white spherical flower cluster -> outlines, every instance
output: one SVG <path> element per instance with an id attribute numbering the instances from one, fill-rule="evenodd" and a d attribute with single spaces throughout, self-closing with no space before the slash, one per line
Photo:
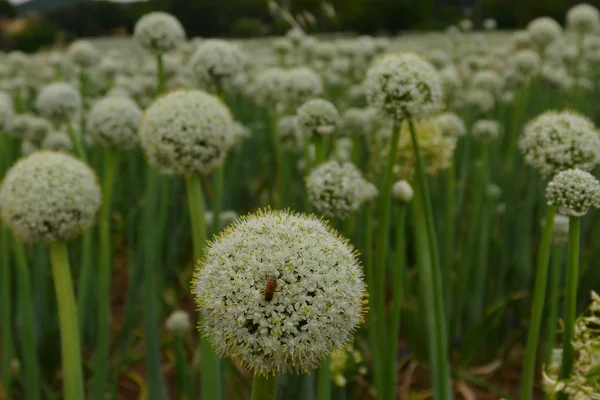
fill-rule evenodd
<path id="1" fill-rule="evenodd" d="M 11 135 L 28 141 L 39 142 L 51 132 L 53 128 L 51 122 L 44 118 L 31 114 L 20 114 L 15 116 L 12 122 L 12 126 L 10 132 Z"/>
<path id="2" fill-rule="evenodd" d="M 483 20 L 482 25 L 485 30 L 490 31 L 495 30 L 497 27 L 497 21 L 491 18 L 487 18 Z"/>
<path id="3" fill-rule="evenodd" d="M 165 326 L 167 330 L 178 336 L 182 336 L 186 334 L 190 329 L 192 325 L 190 319 L 189 315 L 186 311 L 182 310 L 176 310 L 171 313 L 165 322 Z"/>
<path id="4" fill-rule="evenodd" d="M 181 90 L 170 93 L 159 98 L 147 109 L 140 125 L 139 136 L 141 144 L 150 162 L 164 171 L 181 174 L 197 174 L 206 175 L 223 162 L 227 153 L 234 144 L 233 121 L 230 113 L 226 106 L 217 98 L 209 94 L 196 90 L 187 91 Z"/>
<path id="5" fill-rule="evenodd" d="M 502 91 L 504 84 L 504 80 L 499 74 L 492 70 L 483 70 L 475 73 L 472 79 L 471 83 L 474 88 L 485 90 L 497 95 Z"/>
<path id="6" fill-rule="evenodd" d="M 41 147 L 48 150 L 53 150 L 59 152 L 71 152 L 73 149 L 73 144 L 68 134 L 62 131 L 52 131 L 46 135 L 46 137 L 42 140 Z"/>
<path id="7" fill-rule="evenodd" d="M 401 180 L 394 183 L 392 187 L 392 195 L 393 199 L 401 203 L 405 204 L 409 203 L 412 199 L 414 195 L 414 191 L 410 183 L 404 180 Z"/>
<path id="8" fill-rule="evenodd" d="M 190 59 L 189 64 L 190 69 L 195 78 L 201 81 L 209 81 L 218 86 L 223 85 L 225 80 L 231 79 L 241 72 L 244 67 L 244 55 L 238 46 L 231 42 L 219 39 L 210 39 L 202 42 L 198 47 Z"/>
<path id="9" fill-rule="evenodd" d="M 186 37 L 184 29 L 180 22 L 172 15 L 162 12 L 153 12 L 143 16 L 136 24 L 134 30 L 134 38 L 146 49 L 155 54 L 161 55 L 168 52 L 175 50 L 178 46 L 184 42 Z"/>
<path id="10" fill-rule="evenodd" d="M 526 77 L 530 77 L 536 74 L 540 68 L 541 61 L 540 57 L 537 52 L 529 49 L 521 50 L 515 54 L 514 59 L 515 66 L 518 73 Z"/>
<path id="11" fill-rule="evenodd" d="M 91 226 L 101 202 L 101 193 L 94 171 L 86 164 L 69 155 L 46 151 L 40 151 L 20 160 L 8 171 L 0 188 L 0 213 L 5 223 L 12 228 L 18 237 L 27 242 L 41 241 L 46 243 L 71 239 L 79 235 Z"/>
<path id="12" fill-rule="evenodd" d="M 532 41 L 530 33 L 527 31 L 520 30 L 522 31 L 517 31 L 513 34 L 511 38 L 512 46 L 513 47 L 518 50 L 525 49 L 531 47 L 531 41 Z"/>
<path id="13" fill-rule="evenodd" d="M 501 134 L 503 129 L 502 125 L 499 121 L 488 119 L 482 119 L 475 122 L 472 127 L 472 134 L 473 138 L 479 141 L 483 142 L 488 143 L 492 141 L 497 138 Z"/>
<path id="14" fill-rule="evenodd" d="M 460 137 L 466 135 L 466 126 L 464 122 L 461 117 L 454 113 L 450 112 L 445 112 L 435 117 L 433 121 L 440 131 L 444 136 L 453 137 Z"/>
<path id="15" fill-rule="evenodd" d="M 590 207 L 600 208 L 600 183 L 593 175 L 588 172 L 577 169 L 570 169 L 559 173 L 549 182 L 546 191 L 546 197 L 548 204 L 557 206 L 562 213 L 569 216 L 582 216 L 586 214 Z"/>
<path id="16" fill-rule="evenodd" d="M 490 111 L 494 108 L 495 104 L 495 99 L 493 95 L 488 90 L 478 89 L 471 89 L 466 92 L 464 99 L 464 104 L 470 108 L 478 114 L 484 114 Z"/>
<path id="17" fill-rule="evenodd" d="M 277 67 L 266 69 L 258 74 L 255 79 L 253 93 L 258 103 L 267 106 L 275 108 L 279 107 L 283 100 L 284 96 L 284 92 L 283 87 L 288 77 L 286 71 Z"/>
<path id="18" fill-rule="evenodd" d="M 142 114 L 141 110 L 134 101 L 125 97 L 107 97 L 94 104 L 88 115 L 88 131 L 96 142 L 103 146 L 125 149 L 133 147 L 137 142 L 137 134 Z"/>
<path id="19" fill-rule="evenodd" d="M 349 162 L 343 163 L 333 160 L 326 162 L 314 169 L 306 179 L 306 186 L 308 199 L 318 212 L 324 216 L 343 220 L 347 218 L 351 213 L 355 212 L 360 208 L 363 198 L 363 193 L 366 183 L 359 169 Z"/>
<path id="20" fill-rule="evenodd" d="M 323 85 L 321 77 L 312 69 L 305 67 L 299 67 L 289 70 L 287 73 L 287 78 L 284 83 L 283 88 L 283 97 L 286 110 L 290 111 L 294 110 L 308 100 L 317 97 L 323 93 Z"/>
<path id="21" fill-rule="evenodd" d="M 365 203 L 373 203 L 379 195 L 379 191 L 375 184 L 374 184 L 370 182 L 366 181 L 362 191 L 362 197 L 361 201 Z"/>
<path id="22" fill-rule="evenodd" d="M 11 132 L 15 115 L 13 108 L 12 101 L 10 102 L 0 99 L 0 134 L 8 134 Z"/>
<path id="23" fill-rule="evenodd" d="M 371 133 L 372 133 L 374 126 L 372 114 L 368 109 L 354 108 L 349 108 L 342 114 L 341 125 L 342 134 L 350 136 L 361 136 L 365 137 Z"/>
<path id="24" fill-rule="evenodd" d="M 329 101 L 321 99 L 312 99 L 303 104 L 297 111 L 297 118 L 298 128 L 302 134 L 307 136 L 318 135 L 329 135 L 334 132 L 339 121 L 339 115 L 335 106 Z"/>
<path id="25" fill-rule="evenodd" d="M 280 374 L 296 371 L 304 372 L 317 366 L 322 358 L 351 342 L 354 331 L 362 321 L 366 302 L 363 273 L 355 252 L 349 242 L 318 218 L 282 211 L 260 211 L 255 214 L 243 217 L 229 227 L 207 246 L 204 260 L 197 266 L 193 283 L 193 292 L 203 316 L 202 330 L 218 353 L 239 359 L 243 365 L 260 374 Z"/>
<path id="26" fill-rule="evenodd" d="M 277 132 L 282 149 L 289 151 L 295 151 L 301 148 L 303 144 L 301 135 L 298 128 L 296 116 L 286 116 L 279 118 L 277 125 Z"/>
<path id="27" fill-rule="evenodd" d="M 368 70 L 365 82 L 365 88 L 369 103 L 381 113 L 390 117 L 397 121 L 407 118 L 419 118 L 426 117 L 440 109 L 442 100 L 442 92 L 440 78 L 434 67 L 415 54 L 409 53 L 402 54 L 391 54 L 383 56 Z"/>
<path id="28" fill-rule="evenodd" d="M 526 162 L 545 176 L 551 176 L 568 169 L 576 168 L 587 171 L 591 171 L 600 160 L 600 139 L 592 121 L 582 116 L 569 111 L 556 112 L 548 111 L 535 118 L 526 124 L 523 134 L 519 141 L 519 145 Z"/>
<path id="29" fill-rule="evenodd" d="M 434 49 L 427 54 L 427 58 L 429 62 L 439 70 L 443 69 L 443 68 L 452 63 L 452 58 L 450 54 L 444 50 L 440 49 Z"/>
<path id="30" fill-rule="evenodd" d="M 87 40 L 77 40 L 70 45 L 67 51 L 68 55 L 73 62 L 73 63 L 82 68 L 88 68 L 94 66 L 100 58 L 100 54 L 98 49 L 90 42 Z"/>
<path id="31" fill-rule="evenodd" d="M 589 33 L 597 30 L 600 25 L 600 14 L 597 8 L 589 4 L 584 3 L 573 6 L 567 13 L 566 18 L 566 24 L 568 29 L 581 34 Z"/>
<path id="32" fill-rule="evenodd" d="M 43 87 L 38 94 L 35 104 L 36 108 L 41 115 L 56 123 L 62 123 L 74 117 L 79 112 L 81 105 L 81 98 L 79 92 L 70 84 L 62 82 L 58 82 L 49 84 Z"/>
<path id="33" fill-rule="evenodd" d="M 531 21 L 527 26 L 527 31 L 532 41 L 536 45 L 542 50 L 546 48 L 551 43 L 557 39 L 562 35 L 562 28 L 558 22 L 549 17 L 540 17 Z"/>

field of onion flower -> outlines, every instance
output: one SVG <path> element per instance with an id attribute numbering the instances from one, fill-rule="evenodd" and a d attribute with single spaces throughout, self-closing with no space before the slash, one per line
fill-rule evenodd
<path id="1" fill-rule="evenodd" d="M 600 156 L 600 12 L 582 3 L 569 10 L 563 22 L 540 16 L 517 33 L 495 32 L 495 22 L 488 18 L 479 29 L 466 19 L 442 32 L 394 37 L 352 37 L 316 38 L 293 26 L 284 37 L 247 41 L 189 38 L 174 16 L 151 12 L 138 21 L 132 40 L 75 41 L 66 49 L 27 54 L 16 51 L 0 56 L 0 399 L 200 399 L 305 400 L 384 399 L 600 399 L 600 270 L 600 183 L 597 179 Z"/>

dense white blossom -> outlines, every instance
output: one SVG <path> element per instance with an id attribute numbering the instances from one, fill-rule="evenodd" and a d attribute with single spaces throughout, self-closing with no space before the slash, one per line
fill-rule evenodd
<path id="1" fill-rule="evenodd" d="M 174 50 L 184 42 L 186 34 L 183 27 L 179 21 L 172 15 L 162 12 L 153 12 L 143 16 L 136 24 L 134 30 L 134 38 L 146 49 L 155 54 L 163 54 Z"/>
<path id="2" fill-rule="evenodd" d="M 593 175 L 588 172 L 577 169 L 571 169 L 561 172 L 554 176 L 548 185 L 546 191 L 546 196 L 548 204 L 557 206 L 563 214 L 571 216 L 582 216 L 586 214 L 591 206 L 595 208 L 600 207 L 600 183 Z"/>
<path id="3" fill-rule="evenodd" d="M 137 135 L 140 122 L 142 116 L 142 112 L 135 102 L 125 97 L 108 97 L 96 102 L 89 112 L 88 117 L 88 132 L 94 139 L 98 143 L 103 146 L 125 149 L 133 147 L 137 142 Z"/>
<path id="4" fill-rule="evenodd" d="M 312 99 L 303 104 L 297 111 L 297 120 L 298 128 L 302 134 L 307 136 L 318 135 L 329 135 L 334 132 L 339 122 L 339 115 L 335 106 L 329 101 L 321 99 Z"/>
<path id="5" fill-rule="evenodd" d="M 503 129 L 502 125 L 499 121 L 488 119 L 482 119 L 475 122 L 472 127 L 472 137 L 477 140 L 483 142 L 487 143 L 492 141 L 497 138 L 501 134 Z"/>
<path id="6" fill-rule="evenodd" d="M 55 82 L 42 87 L 36 99 L 35 105 L 38 112 L 43 116 L 56 123 L 62 123 L 74 117 L 80 111 L 81 105 L 81 98 L 79 92 L 70 84 L 63 82 Z"/>

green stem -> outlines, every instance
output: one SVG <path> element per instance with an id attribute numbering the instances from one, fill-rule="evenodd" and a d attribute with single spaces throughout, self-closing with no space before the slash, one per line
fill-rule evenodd
<path id="1" fill-rule="evenodd" d="M 86 123 L 86 101 L 88 94 L 88 81 L 87 76 L 84 70 L 81 70 L 79 74 L 80 88 L 81 107 L 80 116 L 80 134 L 83 138 L 85 136 L 86 128 L 87 128 Z"/>
<path id="2" fill-rule="evenodd" d="M 11 377 L 10 366 L 12 359 L 14 346 L 12 333 L 11 306 L 12 295 L 11 294 L 11 273 L 9 243 L 9 231 L 4 227 L 0 225 L 0 293 L 2 297 L 0 304 L 0 309 L 2 321 L 0 326 L 1 338 L 1 360 L 0 371 L 2 375 L 1 383 L 7 397 L 11 396 Z"/>
<path id="3" fill-rule="evenodd" d="M 87 162 L 87 157 L 81 138 L 81 134 L 76 133 L 71 122 L 67 121 L 66 125 L 68 134 L 73 145 L 75 150 L 76 156 L 82 161 Z"/>
<path id="4" fill-rule="evenodd" d="M 164 90 L 165 78 L 163 56 L 160 54 L 156 56 L 157 68 L 157 86 L 156 97 L 157 97 L 162 94 Z"/>
<path id="5" fill-rule="evenodd" d="M 94 231 L 90 229 L 83 234 L 81 241 L 81 265 L 78 280 L 77 305 L 78 307 L 78 319 L 81 338 L 83 338 L 85 332 L 86 322 L 89 317 L 87 311 L 89 310 L 88 303 L 92 281 L 95 269 L 92 260 L 92 255 L 94 235 Z"/>
<path id="6" fill-rule="evenodd" d="M 111 278 L 112 263 L 111 256 L 110 220 L 112 196 L 115 174 L 118 164 L 118 155 L 116 150 L 108 148 L 105 152 L 104 157 L 103 197 L 99 220 L 99 244 L 100 248 L 97 286 L 98 290 L 97 321 L 97 345 L 94 362 L 94 375 L 95 381 L 93 396 L 98 399 L 105 398 L 109 390 L 109 367 L 110 345 L 110 323 L 111 317 L 110 306 Z"/>
<path id="7" fill-rule="evenodd" d="M 327 356 L 322 362 L 318 370 L 317 393 L 317 400 L 331 400 L 332 391 L 331 372 L 330 367 L 331 361 L 330 356 Z"/>
<path id="8" fill-rule="evenodd" d="M 446 305 L 446 315 L 449 316 L 452 310 L 451 304 L 452 304 L 451 298 L 450 285 L 454 263 L 455 250 L 456 218 L 456 173 L 454 159 L 450 167 L 446 172 L 446 190 L 445 203 L 446 207 L 445 214 L 446 219 L 445 224 L 444 259 L 443 272 L 444 270 L 444 279 L 447 283 L 444 287 L 444 301 Z"/>
<path id="9" fill-rule="evenodd" d="M 212 203 L 213 221 L 212 231 L 215 235 L 219 233 L 221 226 L 220 214 L 221 214 L 223 203 L 223 195 L 224 173 L 224 167 L 223 165 L 216 168 L 214 172 L 213 179 L 213 192 Z"/>
<path id="10" fill-rule="evenodd" d="M 544 306 L 544 297 L 546 293 L 547 275 L 550 256 L 555 216 L 557 211 L 555 206 L 549 206 L 546 212 L 546 216 L 543 235 L 536 270 L 536 277 L 533 295 L 532 311 L 531 315 L 521 382 L 521 398 L 524 400 L 531 400 L 533 395 L 533 390 L 536 365 L 536 355 L 538 346 L 540 329 Z"/>
<path id="11" fill-rule="evenodd" d="M 278 132 L 278 121 L 279 117 L 276 112 L 272 112 L 270 116 L 271 122 L 271 137 L 273 153 L 273 166 L 276 176 L 275 185 L 276 185 L 274 197 L 275 202 L 273 205 L 274 208 L 279 208 L 286 203 L 284 203 L 285 189 L 283 169 L 283 159 Z"/>
<path id="12" fill-rule="evenodd" d="M 436 358 L 432 365 L 432 376 L 434 384 L 435 399 L 441 400 L 453 398 L 450 387 L 451 377 L 450 373 L 446 319 L 444 314 L 443 293 L 438 247 L 434 224 L 433 213 L 425 171 L 415 127 L 414 120 L 410 117 L 408 121 L 416 162 L 418 189 L 421 193 L 425 215 L 425 224 L 428 244 L 431 260 L 431 286 L 426 295 L 431 296 L 432 309 L 426 311 L 434 315 L 435 329 L 428 334 L 434 335 L 435 349 L 429 349 Z"/>
<path id="13" fill-rule="evenodd" d="M 193 399 L 193 395 L 188 384 L 187 373 L 188 368 L 186 364 L 185 353 L 185 346 L 183 338 L 180 335 L 176 335 L 174 342 L 175 365 L 175 373 L 177 381 L 177 385 L 176 388 L 177 394 L 176 398 L 181 400 L 185 399 L 189 400 Z"/>
<path id="14" fill-rule="evenodd" d="M 253 381 L 252 390 L 251 400 L 276 400 L 277 386 L 277 376 L 266 376 L 255 374 Z"/>
<path id="15" fill-rule="evenodd" d="M 396 238 L 395 247 L 396 256 L 394 265 L 392 267 L 391 279 L 392 291 L 392 304 L 390 330 L 389 334 L 390 340 L 390 346 L 387 369 L 388 377 L 386 383 L 388 387 L 386 392 L 388 399 L 392 400 L 396 399 L 397 374 L 396 361 L 398 350 L 398 340 L 400 332 L 401 304 L 406 263 L 405 258 L 405 230 L 406 208 L 405 204 L 399 206 L 395 227 L 396 229 L 395 234 Z"/>
<path id="16" fill-rule="evenodd" d="M 562 363 L 559 376 L 560 381 L 570 378 L 574 357 L 574 351 L 572 342 L 577 311 L 577 289 L 578 283 L 579 261 L 580 233 L 581 217 L 570 216 L 569 221 L 569 234 L 567 260 L 567 272 L 564 309 L 563 353 L 562 359 Z M 562 392 L 557 395 L 557 400 L 567 400 L 566 393 Z"/>
<path id="17" fill-rule="evenodd" d="M 188 203 L 192 229 L 194 257 L 196 263 L 203 257 L 203 250 L 206 243 L 206 231 L 204 211 L 204 202 L 200 179 L 195 176 L 188 176 L 186 180 Z M 201 374 L 201 399 L 221 399 L 221 371 L 219 358 L 212 349 L 206 338 L 200 336 L 200 351 L 202 363 Z"/>
<path id="18" fill-rule="evenodd" d="M 25 399 L 36 400 L 40 399 L 40 369 L 36 352 L 37 347 L 35 329 L 36 331 L 35 313 L 29 268 L 23 244 L 14 237 L 13 243 L 15 254 L 17 273 L 17 277 L 19 288 L 19 299 L 21 319 L 20 330 L 22 352 L 24 360 L 24 364 L 25 378 L 24 383 Z"/>
<path id="19" fill-rule="evenodd" d="M 78 330 L 76 306 L 73 293 L 73 287 L 70 270 L 67 248 L 65 242 L 54 242 L 49 244 L 49 249 L 52 267 L 52 271 L 57 301 L 61 342 L 61 347 L 63 382 L 63 395 L 65 400 L 80 400 L 84 399 L 84 392 L 80 343 Z"/>
<path id="20" fill-rule="evenodd" d="M 325 136 L 316 134 L 314 137 L 315 153 L 315 166 L 318 166 L 325 162 L 327 155 L 325 139 Z"/>
<path id="21" fill-rule="evenodd" d="M 552 251 L 552 257 L 550 269 L 550 275 L 549 288 L 547 298 L 549 299 L 547 311 L 546 330 L 544 348 L 544 362 L 549 364 L 552 352 L 552 351 L 556 346 L 556 335 L 558 323 L 558 309 L 560 292 L 562 258 L 563 252 L 563 248 L 559 245 L 555 245 Z"/>
<path id="22" fill-rule="evenodd" d="M 386 275 L 385 271 L 387 251 L 389 247 L 389 236 L 391 197 L 391 192 L 393 180 L 393 167 L 397 158 L 398 142 L 401 123 L 395 122 L 392 128 L 392 134 L 389 154 L 384 177 L 380 191 L 379 218 L 379 223 L 377 235 L 377 241 L 375 261 L 375 269 L 373 273 L 374 293 L 374 312 L 376 337 L 377 343 L 371 343 L 372 348 L 378 348 L 380 357 L 381 365 L 378 372 L 376 371 L 375 376 L 378 396 L 385 399 L 385 357 L 387 345 L 386 334 L 385 307 L 385 289 Z"/>

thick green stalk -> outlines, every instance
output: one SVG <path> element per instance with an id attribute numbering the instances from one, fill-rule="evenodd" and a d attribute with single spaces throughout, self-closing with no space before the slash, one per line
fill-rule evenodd
<path id="1" fill-rule="evenodd" d="M 396 360 L 398 349 L 398 341 L 400 330 L 401 304 L 404 284 L 403 280 L 405 273 L 405 256 L 405 230 L 406 206 L 403 204 L 398 207 L 398 213 L 395 226 L 395 249 L 396 255 L 391 275 L 392 295 L 392 304 L 390 320 L 391 320 L 389 334 L 390 342 L 390 346 L 387 359 L 388 364 L 386 370 L 388 376 L 386 382 L 387 387 L 386 394 L 390 400 L 396 399 L 397 374 Z"/>
<path id="2" fill-rule="evenodd" d="M 558 314 L 561 280 L 563 247 L 560 245 L 555 245 L 552 251 L 552 258 L 550 268 L 550 276 L 549 287 L 547 296 L 548 300 L 545 335 L 544 352 L 544 363 L 550 363 L 552 351 L 556 346 L 556 335 L 558 323 Z"/>
<path id="3" fill-rule="evenodd" d="M 215 169 L 213 177 L 213 192 L 212 203 L 213 221 L 213 226 L 211 227 L 213 234 L 219 233 L 221 225 L 220 215 L 222 210 L 223 204 L 223 196 L 224 174 L 224 166 L 222 165 Z"/>
<path id="4" fill-rule="evenodd" d="M 432 296 L 431 303 L 433 308 L 425 312 L 434 314 L 435 326 L 434 331 L 428 333 L 435 336 L 435 349 L 429 350 L 437 357 L 432 365 L 432 379 L 434 383 L 435 398 L 440 400 L 453 398 L 450 386 L 451 378 L 449 360 L 448 338 L 444 311 L 443 288 L 441 280 L 441 272 L 437 240 L 434 223 L 433 213 L 424 165 L 413 119 L 409 117 L 408 121 L 416 162 L 418 189 L 421 193 L 425 215 L 425 225 L 431 261 L 431 286 L 425 296 Z"/>
<path id="5" fill-rule="evenodd" d="M 556 206 L 549 206 L 546 212 L 545 224 L 538 259 L 536 270 L 536 277 L 533 295 L 532 310 L 525 353 L 521 383 L 521 400 L 531 400 L 533 395 L 533 390 L 536 367 L 536 355 L 538 347 L 540 329 L 544 306 L 544 299 L 546 292 L 548 265 L 550 257 L 556 211 Z"/>
<path id="6" fill-rule="evenodd" d="M 277 386 L 277 376 L 266 376 L 255 374 L 253 381 L 252 389 L 251 400 L 276 400 Z"/>
<path id="7" fill-rule="evenodd" d="M 141 239 L 143 243 L 143 265 L 144 271 L 142 300 L 143 308 L 143 323 L 146 346 L 146 371 L 148 386 L 148 400 L 161 400 L 167 398 L 167 394 L 161 368 L 159 328 L 159 298 L 160 294 L 157 290 L 157 271 L 156 248 L 158 244 L 155 239 L 157 235 L 155 231 L 156 227 L 157 199 L 160 189 L 158 172 L 149 167 L 147 173 L 147 185 L 144 197 L 146 202 L 143 210 L 142 231 L 143 235 Z"/>
<path id="8" fill-rule="evenodd" d="M 371 343 L 371 347 L 379 349 L 381 365 L 379 373 L 375 377 L 378 382 L 377 389 L 378 396 L 385 399 L 385 357 L 387 346 L 386 334 L 385 307 L 385 289 L 386 275 L 385 271 L 386 261 L 386 257 L 389 246 L 389 236 L 391 197 L 391 192 L 393 181 L 393 167 L 397 158 L 398 142 L 401 124 L 397 122 L 393 125 L 388 159 L 384 176 L 380 190 L 380 202 L 378 210 L 378 219 L 379 223 L 377 235 L 377 241 L 375 261 L 375 268 L 373 272 L 374 294 L 375 294 L 373 307 L 375 322 L 377 343 Z"/>
<path id="9" fill-rule="evenodd" d="M 77 303 L 78 311 L 78 319 L 80 334 L 83 338 L 87 318 L 89 318 L 87 311 L 89 310 L 88 306 L 89 306 L 88 302 L 95 270 L 92 258 L 94 236 L 94 232 L 91 228 L 83 234 L 81 241 L 81 263 L 78 279 Z"/>
<path id="10" fill-rule="evenodd" d="M 31 285 L 31 280 L 29 268 L 23 244 L 14 238 L 13 242 L 17 272 L 17 277 L 19 292 L 18 296 L 21 319 L 20 329 L 21 347 L 23 356 L 25 377 L 24 382 L 24 386 L 25 398 L 29 400 L 37 400 L 41 398 L 40 366 L 37 358 L 37 354 L 35 311 L 33 303 L 33 295 Z"/>
<path id="11" fill-rule="evenodd" d="M 73 288 L 68 257 L 67 247 L 64 242 L 55 242 L 48 245 L 49 249 L 54 283 L 58 308 L 59 323 L 61 342 L 61 350 L 63 381 L 63 398 L 66 400 L 84 400 L 84 392 L 81 353 L 77 319 L 77 315 L 76 306 L 73 293 Z"/>
<path id="12" fill-rule="evenodd" d="M 94 397 L 99 399 L 105 398 L 110 389 L 109 384 L 110 329 L 110 322 L 111 318 L 110 305 L 112 261 L 112 253 L 110 233 L 111 205 L 115 174 L 118 163 L 118 155 L 115 149 L 107 148 L 104 155 L 103 197 L 99 218 L 99 234 L 100 258 L 96 284 L 98 288 L 97 321 L 97 344 L 94 361 Z"/>
<path id="13" fill-rule="evenodd" d="M 455 161 L 454 159 L 446 172 L 445 218 L 446 217 L 444 228 L 445 228 L 444 245 L 444 260 L 443 267 L 444 281 L 448 283 L 444 287 L 444 301 L 446 305 L 446 315 L 449 316 L 452 310 L 451 304 L 452 304 L 451 298 L 450 285 L 454 263 L 455 252 L 456 218 L 456 176 Z"/>
<path id="14" fill-rule="evenodd" d="M 163 60 L 163 56 L 160 54 L 156 56 L 157 68 L 157 82 L 156 97 L 157 97 L 162 94 L 164 90 L 165 80 L 164 64 Z"/>
<path id="15" fill-rule="evenodd" d="M 565 296 L 564 307 L 564 314 L 563 348 L 562 363 L 559 375 L 559 380 L 564 380 L 570 377 L 574 358 L 574 351 L 572 342 L 577 311 L 577 292 L 579 269 L 580 226 L 581 224 L 581 217 L 570 216 L 569 221 L 569 234 L 567 260 L 567 272 Z M 563 391 L 557 395 L 557 400 L 566 400 L 567 396 Z"/>
<path id="16" fill-rule="evenodd" d="M 315 167 L 320 165 L 326 161 L 327 157 L 326 141 L 326 137 L 322 135 L 314 135 L 315 155 Z"/>
<path id="17" fill-rule="evenodd" d="M 331 360 L 329 355 L 323 361 L 320 366 L 318 370 L 317 393 L 317 400 L 331 400 L 332 393 L 332 389 L 331 372 L 330 368 Z"/>
<path id="18" fill-rule="evenodd" d="M 176 399 L 181 400 L 192 400 L 194 397 L 192 390 L 187 377 L 188 368 L 185 357 L 185 345 L 183 337 L 177 334 L 174 339 L 175 368 L 175 373 L 177 381 L 176 389 L 177 393 Z"/>
<path id="19" fill-rule="evenodd" d="M 75 131 L 71 122 L 69 121 L 66 123 L 67 131 L 75 151 L 76 156 L 82 161 L 87 162 L 87 157 L 82 141 L 81 135 L 76 132 Z"/>
<path id="20" fill-rule="evenodd" d="M 4 227 L 0 226 L 0 293 L 2 297 L 0 304 L 0 309 L 2 321 L 0 325 L 1 339 L 1 363 L 0 367 L 1 377 L 1 382 L 7 397 L 10 397 L 11 391 L 11 379 L 10 366 L 12 359 L 14 346 L 12 332 L 12 323 L 11 302 L 12 298 L 11 291 L 11 273 L 9 243 L 9 231 Z"/>
<path id="21" fill-rule="evenodd" d="M 204 202 L 200 178 L 193 176 L 188 176 L 186 180 L 188 204 L 191 222 L 194 253 L 194 259 L 197 263 L 203 256 L 203 250 L 206 243 L 206 231 L 204 211 Z M 201 399 L 220 399 L 222 395 L 221 390 L 221 371 L 219 358 L 213 350 L 207 340 L 201 336 L 200 339 L 200 351 L 202 363 L 200 385 L 201 383 Z"/>

